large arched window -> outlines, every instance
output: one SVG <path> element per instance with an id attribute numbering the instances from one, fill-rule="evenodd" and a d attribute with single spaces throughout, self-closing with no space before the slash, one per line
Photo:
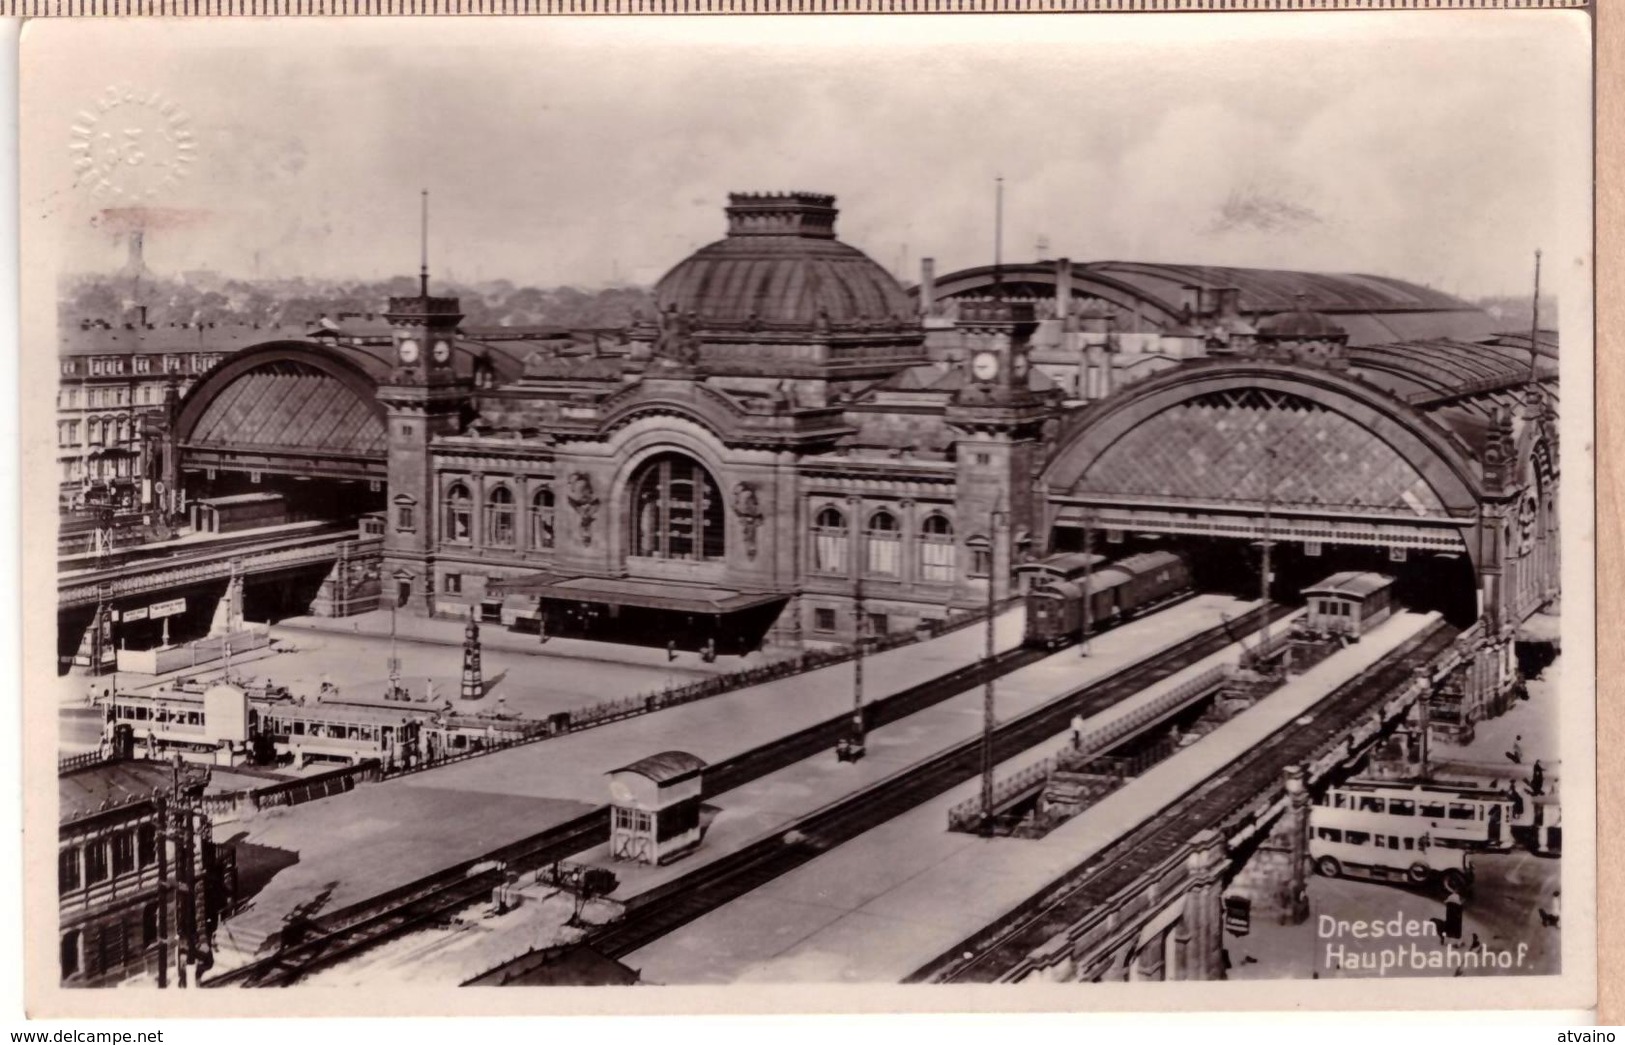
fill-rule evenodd
<path id="1" fill-rule="evenodd" d="M 814 518 L 813 531 L 813 568 L 816 572 L 842 574 L 848 571 L 848 551 L 849 533 L 846 518 L 840 510 L 832 506 L 826 506 L 818 511 Z"/>
<path id="2" fill-rule="evenodd" d="M 506 485 L 498 485 L 489 491 L 484 509 L 485 521 L 484 541 L 488 546 L 511 547 L 515 544 L 515 514 L 513 494 Z"/>
<path id="3" fill-rule="evenodd" d="M 555 499 L 552 487 L 543 487 L 534 494 L 531 504 L 530 513 L 531 548 L 539 549 L 552 549 L 555 541 Z"/>
<path id="4" fill-rule="evenodd" d="M 954 580 L 955 567 L 954 560 L 953 527 L 947 517 L 941 514 L 934 513 L 926 517 L 921 526 L 919 549 L 920 576 L 922 580 L 930 582 L 950 582 Z"/>
<path id="5" fill-rule="evenodd" d="M 450 541 L 467 542 L 471 540 L 471 527 L 472 501 L 467 487 L 460 483 L 455 483 L 447 491 L 445 505 L 444 525 L 442 539 Z"/>
<path id="6" fill-rule="evenodd" d="M 724 508 L 719 489 L 707 471 L 694 460 L 676 453 L 664 453 L 642 464 L 631 483 L 632 552 L 633 556 L 681 560 L 713 560 L 722 558 L 725 551 L 725 529 Z"/>
<path id="7" fill-rule="evenodd" d="M 881 509 L 871 514 L 865 533 L 865 570 L 869 575 L 897 577 L 900 571 L 900 530 L 897 517 L 887 510 Z"/>

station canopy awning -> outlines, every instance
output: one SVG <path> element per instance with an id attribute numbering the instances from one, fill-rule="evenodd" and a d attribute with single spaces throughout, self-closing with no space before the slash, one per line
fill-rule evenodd
<path id="1" fill-rule="evenodd" d="M 623 606 L 678 612 L 709 614 L 727 614 L 784 600 L 788 595 L 777 592 L 748 592 L 675 582 L 624 578 L 564 577 L 542 573 L 520 578 L 508 578 L 487 582 L 487 594 L 524 595 L 544 600 Z"/>

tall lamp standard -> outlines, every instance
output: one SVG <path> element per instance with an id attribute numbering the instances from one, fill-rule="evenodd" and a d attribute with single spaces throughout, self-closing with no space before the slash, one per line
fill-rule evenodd
<path id="1" fill-rule="evenodd" d="M 854 694 L 853 713 L 849 735 L 840 743 L 837 754 L 840 761 L 856 761 L 864 757 L 866 750 L 866 741 L 863 711 L 864 693 L 864 657 L 867 634 L 867 618 L 864 609 L 864 599 L 862 577 L 862 561 L 854 584 L 855 644 L 854 667 Z"/>
<path id="2" fill-rule="evenodd" d="M 400 688 L 401 668 L 397 645 L 397 615 L 400 599 L 399 594 L 403 587 L 410 584 L 413 578 L 411 573 L 403 569 L 396 571 L 392 576 L 397 583 L 396 597 L 390 600 L 391 616 L 389 671 L 389 689 L 387 699 L 396 700 L 400 698 Z"/>
<path id="3" fill-rule="evenodd" d="M 995 653 L 995 619 L 998 530 L 1005 513 L 1000 505 L 995 505 L 990 514 L 986 615 L 986 645 L 984 669 L 986 673 L 983 706 L 983 730 L 981 748 L 982 777 L 981 786 L 981 827 L 983 835 L 992 836 L 994 826 L 994 731 L 996 726 L 995 691 L 993 664 Z"/>

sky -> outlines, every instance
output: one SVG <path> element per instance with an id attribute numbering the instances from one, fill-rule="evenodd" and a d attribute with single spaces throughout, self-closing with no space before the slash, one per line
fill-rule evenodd
<path id="1" fill-rule="evenodd" d="M 339 20 L 30 24 L 22 45 L 24 237 L 48 238 L 70 270 L 115 269 L 124 253 L 120 218 L 74 167 L 74 129 L 104 90 L 153 92 L 180 109 L 193 142 L 185 178 L 153 190 L 145 259 L 160 274 L 205 267 L 237 276 L 378 278 L 417 270 L 420 189 L 431 192 L 430 265 L 437 276 L 543 285 L 651 282 L 693 250 L 722 236 L 727 192 L 801 189 L 837 195 L 839 235 L 908 280 L 931 255 L 940 273 L 993 260 L 995 178 L 1004 182 L 1004 257 L 1138 260 L 1366 272 L 1400 277 L 1468 296 L 1528 293 L 1533 249 L 1545 247 L 1554 264 L 1585 264 L 1586 241 L 1571 235 L 1589 185 L 1589 35 L 1583 17 L 1563 12 L 1433 12 L 1418 14 L 813 18 Z M 95 115 L 93 133 L 126 131 L 118 111 Z M 164 121 L 129 108 L 142 133 L 158 134 Z"/>

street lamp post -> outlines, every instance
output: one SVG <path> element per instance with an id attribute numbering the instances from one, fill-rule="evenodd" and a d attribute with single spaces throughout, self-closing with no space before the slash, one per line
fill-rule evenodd
<path id="1" fill-rule="evenodd" d="M 996 505 L 990 515 L 986 612 L 986 645 L 984 669 L 986 673 L 983 706 L 983 732 L 981 746 L 982 777 L 981 784 L 981 823 L 982 833 L 989 836 L 993 834 L 994 796 L 994 731 L 996 726 L 995 689 L 993 666 L 995 651 L 995 620 L 998 529 L 1004 514 L 1001 506 Z"/>

